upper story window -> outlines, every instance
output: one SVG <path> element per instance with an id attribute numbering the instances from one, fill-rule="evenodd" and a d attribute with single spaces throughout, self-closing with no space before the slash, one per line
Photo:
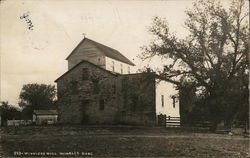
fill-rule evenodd
<path id="1" fill-rule="evenodd" d="M 78 82 L 74 80 L 70 82 L 71 86 L 71 89 L 73 93 L 77 92 L 78 88 Z"/>
<path id="2" fill-rule="evenodd" d="M 128 65 L 128 74 L 130 74 L 130 67 Z"/>
<path id="3" fill-rule="evenodd" d="M 116 85 L 114 82 L 114 85 L 112 85 L 114 95 L 116 92 Z"/>
<path id="4" fill-rule="evenodd" d="M 84 106 L 88 105 L 90 101 L 88 100 L 82 100 L 81 102 L 82 106 Z"/>
<path id="5" fill-rule="evenodd" d="M 112 65 L 111 65 L 113 73 L 115 68 L 114 65 L 115 67 L 114 62 L 114 61 L 112 61 Z"/>
<path id="6" fill-rule="evenodd" d="M 101 99 L 99 102 L 99 110 L 103 111 L 104 109 L 104 99 Z"/>
<path id="7" fill-rule="evenodd" d="M 99 85 L 99 80 L 92 79 L 93 86 L 93 90 L 94 94 L 98 94 L 100 90 Z"/>
<path id="8" fill-rule="evenodd" d="M 123 65 L 121 63 L 121 74 L 123 74 Z"/>
<path id="9" fill-rule="evenodd" d="M 122 91 L 126 91 L 128 88 L 128 82 L 129 78 L 126 76 L 122 78 Z"/>
<path id="10" fill-rule="evenodd" d="M 161 95 L 161 102 L 163 108 L 164 106 L 164 95 Z"/>
<path id="11" fill-rule="evenodd" d="M 89 73 L 87 68 L 83 68 L 82 71 L 82 80 L 88 80 L 89 76 Z"/>

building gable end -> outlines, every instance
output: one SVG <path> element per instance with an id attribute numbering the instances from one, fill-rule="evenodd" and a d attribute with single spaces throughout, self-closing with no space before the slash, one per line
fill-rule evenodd
<path id="1" fill-rule="evenodd" d="M 103 71 L 104 71 L 112 75 L 117 76 L 118 74 L 112 72 L 98 66 L 90 62 L 83 60 L 69 70 L 62 75 L 54 81 L 57 82 L 62 78 L 68 74 L 73 70 L 77 68 L 79 66 L 84 63 L 90 64 L 90 65 L 102 70 Z"/>

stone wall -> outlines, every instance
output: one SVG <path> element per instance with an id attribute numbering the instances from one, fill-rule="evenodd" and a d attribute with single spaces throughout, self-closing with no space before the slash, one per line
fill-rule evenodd
<path id="1" fill-rule="evenodd" d="M 121 101 L 120 122 L 126 124 L 148 125 L 153 125 L 156 123 L 155 106 L 155 82 L 154 78 L 155 78 L 153 73 L 138 73 L 140 74 L 123 75 L 118 77 L 118 83 L 120 87 L 119 93 Z"/>
<path id="2" fill-rule="evenodd" d="M 115 118 L 118 107 L 116 103 L 116 95 L 113 91 L 113 86 L 115 83 L 115 78 L 116 76 L 94 65 L 87 62 L 82 62 L 81 64 L 72 70 L 57 81 L 58 90 L 59 114 L 59 123 L 86 124 L 112 123 L 114 123 L 116 119 Z M 104 109 L 100 109 L 100 102 L 104 101 Z M 83 69 L 88 70 L 88 75 L 83 73 Z M 87 79 L 84 77 L 88 76 Z"/>
<path id="3" fill-rule="evenodd" d="M 149 125 L 153 125 L 156 123 L 155 102 L 155 76 L 151 73 L 123 75 L 115 75 L 92 64 L 87 62 L 83 62 L 79 65 L 71 70 L 57 81 L 59 110 L 59 123 L 82 124 L 126 124 Z M 82 79 L 84 76 L 83 69 L 88 69 L 88 78 Z"/>

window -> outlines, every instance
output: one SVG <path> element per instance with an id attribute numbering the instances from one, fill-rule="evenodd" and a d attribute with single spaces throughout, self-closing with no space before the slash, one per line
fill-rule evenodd
<path id="1" fill-rule="evenodd" d="M 99 110 L 103 111 L 104 109 L 104 99 L 101 99 L 99 102 Z"/>
<path id="2" fill-rule="evenodd" d="M 89 100 L 82 100 L 81 102 L 82 106 L 85 106 L 89 104 Z"/>
<path id="3" fill-rule="evenodd" d="M 73 93 L 77 92 L 78 88 L 78 82 L 76 81 L 72 81 L 70 82 L 71 86 L 71 89 Z"/>
<path id="4" fill-rule="evenodd" d="M 80 112 L 82 116 L 81 123 L 83 124 L 87 124 L 89 120 L 89 115 L 88 117 L 87 110 L 88 106 L 90 106 L 90 100 L 87 100 L 85 99 L 81 101 L 81 105 L 79 111 Z"/>
<path id="5" fill-rule="evenodd" d="M 123 65 L 121 63 L 121 74 L 123 74 Z"/>
<path id="6" fill-rule="evenodd" d="M 134 96 L 132 96 L 132 104 L 133 102 L 131 109 L 131 110 L 135 112 L 137 109 L 137 108 L 139 101 L 140 96 L 136 95 Z"/>
<path id="7" fill-rule="evenodd" d="M 93 84 L 93 92 L 96 94 L 98 94 L 100 89 L 99 88 L 99 80 L 92 80 Z"/>
<path id="8" fill-rule="evenodd" d="M 164 107 L 164 95 L 161 95 L 161 99 L 162 107 Z"/>
<path id="9" fill-rule="evenodd" d="M 98 58 L 98 64 L 100 64 L 100 58 Z"/>
<path id="10" fill-rule="evenodd" d="M 122 77 L 122 91 L 126 91 L 128 88 L 128 79 L 129 79 L 126 75 L 123 79 Z"/>
<path id="11" fill-rule="evenodd" d="M 173 102 L 173 108 L 175 108 L 175 106 L 176 100 L 175 102 L 176 96 L 172 96 Z"/>
<path id="12" fill-rule="evenodd" d="M 88 80 L 89 77 L 88 70 L 87 68 L 83 68 L 82 71 L 82 80 Z"/>
<path id="13" fill-rule="evenodd" d="M 126 111 L 124 110 L 122 110 L 121 113 L 124 117 L 126 115 Z"/>
<path id="14" fill-rule="evenodd" d="M 114 61 L 112 61 L 112 69 L 113 73 L 115 69 L 114 65 Z"/>
<path id="15" fill-rule="evenodd" d="M 128 74 L 130 74 L 130 67 L 128 65 Z"/>
<path id="16" fill-rule="evenodd" d="M 114 85 L 112 85 L 114 95 L 116 92 L 116 85 L 114 82 Z"/>
<path id="17" fill-rule="evenodd" d="M 83 113 L 85 113 L 86 109 L 90 104 L 90 101 L 85 99 L 83 100 L 81 100 L 80 112 L 81 111 Z"/>

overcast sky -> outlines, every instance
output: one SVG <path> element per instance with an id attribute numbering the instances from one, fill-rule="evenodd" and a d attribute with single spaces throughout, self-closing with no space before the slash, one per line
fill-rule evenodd
<path id="1" fill-rule="evenodd" d="M 67 70 L 67 62 L 65 59 L 83 38 L 83 33 L 85 33 L 86 37 L 111 47 L 119 51 L 131 60 L 137 65 L 135 69 L 141 68 L 143 66 L 148 64 L 140 61 L 136 56 L 141 53 L 140 47 L 148 44 L 153 37 L 149 34 L 148 29 L 152 22 L 152 18 L 155 16 L 165 17 L 168 21 L 172 31 L 176 31 L 179 36 L 185 35 L 186 31 L 183 27 L 185 16 L 185 9 L 192 6 L 193 1 L 189 0 L 155 1 L 70 1 L 63 0 L 49 1 L 37 1 L 33 0 L 29 1 L 16 1 L 6 0 L 1 2 L 0 8 L 1 18 L 0 16 L 1 36 L 0 42 L 1 64 L 1 101 L 8 101 L 12 104 L 17 104 L 19 94 L 23 84 L 32 83 L 36 83 L 55 84 L 54 81 Z M 28 30 L 28 25 L 25 20 L 20 18 L 24 13 L 28 13 L 33 25 L 33 30 Z M 151 62 L 151 66 L 155 67 L 159 66 L 159 63 Z"/>

